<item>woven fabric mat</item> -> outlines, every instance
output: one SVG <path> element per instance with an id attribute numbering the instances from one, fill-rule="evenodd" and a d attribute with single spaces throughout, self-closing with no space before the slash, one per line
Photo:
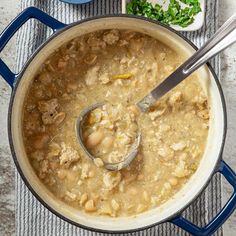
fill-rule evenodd
<path id="1" fill-rule="evenodd" d="M 29 191 L 23 182 L 18 173 L 16 175 L 16 234 L 20 236 L 61 236 L 88 235 L 92 236 L 97 235 L 110 235 L 106 234 L 94 233 L 74 226 L 60 219 L 47 210 Z M 57 0 L 21 0 L 21 10 L 31 6 L 37 7 L 63 22 L 68 24 L 91 16 L 102 15 L 121 12 L 121 0 L 94 0 L 92 3 L 80 6 L 76 6 L 65 4 Z M 214 215 L 218 212 L 221 207 L 221 180 L 220 175 L 215 175 L 204 192 L 192 204 L 184 213 L 185 217 L 199 226 L 203 226 L 211 220 Z M 19 70 L 29 57 L 41 43 L 45 41 L 50 34 L 50 30 L 35 20 L 31 20 L 23 26 L 19 32 L 17 38 L 17 70 Z M 218 27 L 218 0 L 206 0 L 206 18 L 205 25 L 198 31 L 187 33 L 182 33 L 198 46 L 201 46 L 207 39 L 211 37 Z M 123 235 L 168 236 L 183 236 L 189 234 L 170 223 L 165 223 L 143 231 L 134 233 L 124 234 Z M 216 58 L 211 62 L 217 74 L 219 74 L 219 58 Z M 222 235 L 222 229 L 219 229 L 214 235 Z"/>

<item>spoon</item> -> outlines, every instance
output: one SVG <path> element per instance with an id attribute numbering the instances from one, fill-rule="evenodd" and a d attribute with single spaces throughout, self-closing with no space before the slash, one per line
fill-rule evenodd
<path id="1" fill-rule="evenodd" d="M 236 41 L 236 14 L 235 14 L 225 22 L 213 36 L 211 39 L 206 42 L 204 46 L 194 53 L 188 60 L 178 67 L 176 71 L 175 71 L 141 100 L 136 104 L 141 112 L 145 112 L 159 99 L 175 87 L 210 59 L 228 47 Z M 104 167 L 109 170 L 117 171 L 128 166 L 138 153 L 141 139 L 141 135 L 140 131 L 139 131 L 127 155 L 122 162 L 114 163 L 104 163 Z M 85 146 L 83 141 L 82 130 L 83 122 L 88 114 L 95 109 L 104 105 L 104 102 L 99 102 L 88 107 L 83 110 L 79 116 L 77 120 L 76 126 L 77 136 L 79 142 L 83 149 L 90 159 L 94 160 L 96 158 L 88 150 Z"/>

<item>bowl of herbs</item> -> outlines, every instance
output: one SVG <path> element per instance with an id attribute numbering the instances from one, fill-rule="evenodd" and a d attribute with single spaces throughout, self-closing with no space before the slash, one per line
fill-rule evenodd
<path id="1" fill-rule="evenodd" d="M 152 19 L 156 20 L 164 24 L 166 24 L 179 31 L 192 31 L 199 30 L 203 25 L 205 17 L 205 0 L 122 0 L 122 13 L 131 14 L 139 16 L 143 16 Z"/>

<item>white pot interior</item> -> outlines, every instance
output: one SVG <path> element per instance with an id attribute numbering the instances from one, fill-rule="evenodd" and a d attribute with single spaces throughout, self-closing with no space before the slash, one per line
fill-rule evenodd
<path id="1" fill-rule="evenodd" d="M 113 28 L 124 29 L 130 29 L 147 34 L 159 40 L 183 54 L 187 59 L 195 50 L 185 41 L 174 33 L 161 26 L 154 23 L 139 19 L 124 17 L 112 17 L 110 18 L 101 18 L 85 22 L 74 26 L 59 34 L 41 49 L 30 63 L 25 71 L 16 91 L 15 98 L 13 103 L 11 121 L 11 130 L 13 145 L 20 168 L 28 182 L 37 194 L 43 201 L 57 212 L 67 218 L 75 222 L 85 226 L 102 230 L 109 230 L 118 231 L 131 230 L 143 227 L 163 221 L 182 209 L 193 200 L 206 183 L 211 176 L 218 159 L 221 148 L 224 131 L 224 116 L 221 98 L 217 85 L 212 75 L 206 66 L 199 69 L 202 84 L 210 96 L 211 104 L 211 117 L 209 135 L 206 149 L 200 165 L 198 169 L 185 186 L 171 199 L 161 206 L 149 211 L 134 217 L 119 218 L 99 217 L 92 216 L 72 208 L 64 203 L 57 200 L 53 196 L 40 181 L 35 174 L 27 158 L 23 143 L 21 126 L 22 122 L 22 110 L 24 98 L 33 77 L 35 73 L 46 58 L 57 48 L 61 45 L 77 36 L 97 30 Z"/>

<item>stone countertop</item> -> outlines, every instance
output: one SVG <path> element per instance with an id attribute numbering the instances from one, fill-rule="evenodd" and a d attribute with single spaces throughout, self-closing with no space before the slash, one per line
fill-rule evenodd
<path id="1" fill-rule="evenodd" d="M 10 96 L 11 91 L 8 85 L 0 78 L 0 138 L 0 220 L 0 235 L 15 235 L 15 214 L 14 203 L 15 199 L 14 176 L 15 167 L 10 154 L 7 135 L 7 115 Z M 221 62 L 222 66 L 221 75 L 221 82 L 224 92 L 227 104 L 228 120 L 228 132 L 223 157 L 236 172 L 236 125 L 235 121 L 236 115 L 236 44 L 235 44 L 221 54 Z M 0 0 L 0 33 L 6 26 L 19 12 L 20 7 L 18 1 L 10 0 Z M 219 15 L 220 25 L 229 17 L 236 12 L 236 0 L 222 0 L 220 3 L 220 13 Z M 7 63 L 10 67 L 14 69 L 16 52 L 15 49 L 15 38 L 13 38 L 8 45 L 0 55 Z M 236 234 L 236 211 L 224 225 L 224 236 L 231 236 Z M 231 188 L 228 184 L 224 182 L 223 187 L 223 203 L 229 198 L 231 192 Z"/>

